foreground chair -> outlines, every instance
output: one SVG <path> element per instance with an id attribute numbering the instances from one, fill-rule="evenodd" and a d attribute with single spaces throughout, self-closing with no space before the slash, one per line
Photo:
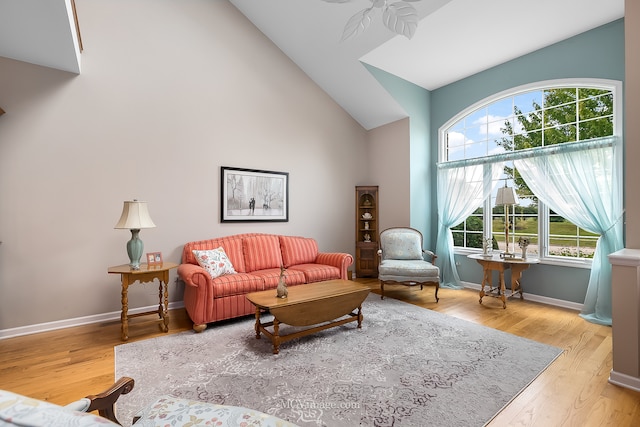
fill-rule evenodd
<path id="1" fill-rule="evenodd" d="M 380 234 L 378 253 L 379 257 L 378 276 L 381 287 L 381 298 L 384 298 L 384 285 L 398 284 L 409 286 L 420 285 L 420 290 L 426 285 L 435 286 L 435 298 L 438 303 L 439 277 L 439 270 L 435 263 L 436 256 L 434 252 L 423 250 L 423 236 L 418 230 L 406 227 L 395 227 L 384 230 Z M 431 258 L 430 262 L 426 261 L 423 254 L 427 254 Z"/>
<path id="2" fill-rule="evenodd" d="M 0 426 L 41 427 L 75 426 L 79 427 L 116 426 L 120 425 L 115 416 L 114 406 L 120 395 L 129 393 L 133 389 L 134 379 L 124 376 L 105 392 L 84 398 L 65 406 L 60 406 L 47 402 L 41 401 L 0 389 Z M 296 427 L 295 425 L 274 416 L 244 407 L 212 404 L 167 396 L 162 396 L 139 411 L 134 418 L 132 425 L 146 427 L 164 427 L 168 425 L 176 427 L 193 427 L 197 425 L 253 426 L 270 427 Z M 100 416 L 88 413 L 97 410 Z"/>

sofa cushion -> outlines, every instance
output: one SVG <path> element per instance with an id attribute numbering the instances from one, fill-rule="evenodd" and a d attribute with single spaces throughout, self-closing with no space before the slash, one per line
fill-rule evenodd
<path id="1" fill-rule="evenodd" d="M 379 280 L 391 280 L 402 281 L 406 280 L 439 281 L 439 268 L 436 266 L 426 261 L 416 260 L 383 260 L 379 265 Z"/>
<path id="2" fill-rule="evenodd" d="M 299 271 L 304 273 L 306 283 L 311 283 L 329 280 L 340 279 L 341 277 L 341 272 L 339 268 L 333 266 L 311 263 L 313 264 L 300 264 L 292 266 L 287 272 Z"/>
<path id="3" fill-rule="evenodd" d="M 277 235 L 257 235 L 243 238 L 243 248 L 246 272 L 252 272 L 258 270 L 273 268 L 278 268 L 283 264 L 281 253 L 279 240 Z"/>
<path id="4" fill-rule="evenodd" d="M 285 268 L 289 268 L 290 266 L 309 263 L 314 263 L 318 254 L 318 245 L 314 238 L 309 238 L 290 236 L 279 236 L 283 262 Z"/>
<path id="5" fill-rule="evenodd" d="M 231 275 L 224 275 L 212 280 L 213 290 L 213 299 L 220 298 L 236 295 L 241 295 L 252 292 L 265 290 L 263 278 L 252 274 L 244 273 L 238 273 Z"/>
<path id="6" fill-rule="evenodd" d="M 251 274 L 262 278 L 265 290 L 270 289 L 275 289 L 279 282 L 280 272 L 280 268 L 273 268 L 271 269 L 267 269 L 252 271 Z M 306 278 L 304 272 L 290 269 L 285 272 L 285 283 L 289 286 L 297 285 L 306 283 Z"/>
<path id="7" fill-rule="evenodd" d="M 212 250 L 193 250 L 193 253 L 199 265 L 205 269 L 213 279 L 214 279 L 224 274 L 235 274 L 236 272 L 231 262 L 227 256 L 223 248 L 220 247 Z"/>

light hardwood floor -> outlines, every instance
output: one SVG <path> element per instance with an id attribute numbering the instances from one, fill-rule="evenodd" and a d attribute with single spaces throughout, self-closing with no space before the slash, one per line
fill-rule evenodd
<path id="1" fill-rule="evenodd" d="M 516 299 L 509 300 L 505 310 L 498 299 L 484 297 L 482 306 L 478 302 L 478 292 L 473 290 L 439 290 L 440 302 L 436 304 L 432 286 L 422 290 L 400 286 L 385 287 L 386 296 L 400 299 L 413 304 L 564 349 L 564 353 L 492 421 L 488 426 L 640 426 L 640 393 L 609 384 L 607 380 L 612 366 L 612 347 L 611 328 L 586 322 L 574 311 Z M 0 340 L 0 388 L 61 404 L 104 390 L 114 382 L 114 346 L 120 345 L 120 321 L 112 321 L 26 336 Z M 157 322 L 151 315 L 132 319 L 129 326 L 130 342 L 162 335 Z M 191 330 L 192 325 L 184 309 L 170 311 L 170 333 Z M 503 360 L 505 376 L 518 369 L 518 360 Z M 477 405 L 482 405 L 482 395 L 473 402 L 460 402 L 460 409 L 470 411 Z M 377 292 L 379 285 L 376 279 L 357 279 Z"/>

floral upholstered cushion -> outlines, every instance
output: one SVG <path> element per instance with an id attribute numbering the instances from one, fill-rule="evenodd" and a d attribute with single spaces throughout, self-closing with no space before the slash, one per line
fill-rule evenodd
<path id="1" fill-rule="evenodd" d="M 231 262 L 227 256 L 223 248 L 219 247 L 220 248 L 209 250 L 193 250 L 193 253 L 199 265 L 205 269 L 210 275 L 214 279 L 224 274 L 235 274 L 236 272 Z"/>
<path id="2" fill-rule="evenodd" d="M 183 427 L 199 425 L 205 426 L 235 427 L 240 426 L 263 427 L 296 427 L 292 423 L 261 412 L 243 407 L 220 405 L 167 396 L 162 396 L 137 414 L 134 426 L 139 427 L 162 427 L 166 426 Z"/>
<path id="3" fill-rule="evenodd" d="M 422 260 L 422 238 L 420 234 L 410 229 L 394 229 L 385 231 L 381 236 L 381 243 L 383 251 L 382 255 L 384 259 L 408 260 Z"/>
<path id="4" fill-rule="evenodd" d="M 57 426 L 76 426 L 80 427 L 89 426 L 119 426 L 105 418 L 89 413 L 79 412 L 47 402 L 38 400 L 3 390 L 0 390 L 0 426 L 44 427 Z"/>

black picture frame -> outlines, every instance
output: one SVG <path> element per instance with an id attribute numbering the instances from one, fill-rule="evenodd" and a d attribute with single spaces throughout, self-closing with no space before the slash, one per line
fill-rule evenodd
<path id="1" fill-rule="evenodd" d="M 288 208 L 289 204 L 289 173 L 265 170 L 249 169 L 221 166 L 221 222 L 288 222 L 289 218 Z"/>

